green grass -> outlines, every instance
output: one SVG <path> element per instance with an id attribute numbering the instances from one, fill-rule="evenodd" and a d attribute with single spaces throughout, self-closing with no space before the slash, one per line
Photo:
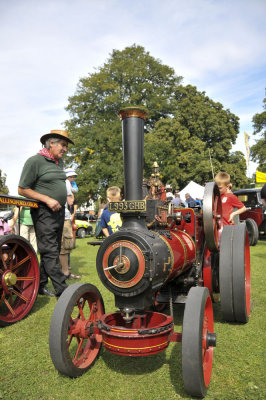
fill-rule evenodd
<path id="1" fill-rule="evenodd" d="M 181 343 L 171 343 L 165 352 L 150 357 L 132 358 L 113 355 L 102 348 L 99 358 L 91 369 L 80 378 L 72 379 L 60 375 L 54 367 L 50 358 L 48 337 L 51 318 L 57 299 L 39 296 L 30 314 L 23 320 L 11 326 L 0 329 L 0 399 L 13 400 L 95 399 L 100 400 L 159 400 L 190 399 L 183 389 L 181 365 Z M 215 329 L 217 336 L 217 346 L 215 350 L 211 382 L 206 399 L 219 400 L 266 399 L 265 380 L 265 291 L 266 241 L 259 241 L 257 246 L 251 248 L 252 286 L 253 309 L 248 324 L 242 325 L 222 323 L 219 304 L 214 305 Z M 83 276 L 80 282 L 89 282 L 97 286 L 102 293 L 107 313 L 115 311 L 113 295 L 105 289 L 99 280 L 95 266 L 95 261 L 98 247 L 87 246 L 88 239 L 78 239 L 76 248 L 71 255 L 72 272 Z M 181 306 L 174 306 L 176 330 L 181 331 L 182 314 L 180 314 Z"/>

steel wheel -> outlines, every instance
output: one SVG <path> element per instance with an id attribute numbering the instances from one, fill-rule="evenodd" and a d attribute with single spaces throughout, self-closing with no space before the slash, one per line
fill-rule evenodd
<path id="1" fill-rule="evenodd" d="M 90 284 L 81 284 L 77 283 L 69 286 L 60 297 L 55 307 L 51 321 L 49 338 L 50 354 L 53 362 L 57 370 L 61 373 L 70 377 L 78 377 L 88 370 L 93 364 L 99 354 L 102 343 L 102 336 L 97 329 L 97 322 L 104 313 L 104 306 L 101 294 L 96 287 Z"/>
<path id="2" fill-rule="evenodd" d="M 245 220 L 247 230 L 249 239 L 249 245 L 255 246 L 257 244 L 259 237 L 259 232 L 258 227 L 256 223 L 252 218 L 249 218 Z"/>
<path id="3" fill-rule="evenodd" d="M 246 323 L 248 322 L 250 311 L 250 291 L 251 287 L 250 280 L 250 260 L 249 241 L 245 223 L 241 223 L 235 227 L 234 231 L 233 246 L 233 300 L 235 319 L 237 322 Z"/>
<path id="4" fill-rule="evenodd" d="M 245 222 L 234 226 L 231 225 L 225 226 L 222 233 L 220 249 L 220 265 L 219 269 L 221 308 L 224 321 L 239 322 L 244 323 L 248 321 L 248 317 L 250 312 L 250 264 L 249 241 L 246 229 Z"/>
<path id="5" fill-rule="evenodd" d="M 226 225 L 223 229 L 222 236 L 221 234 L 220 249 L 219 270 L 220 292 L 221 308 L 223 319 L 227 321 L 235 321 L 234 311 L 233 304 L 233 279 L 232 275 L 233 261 L 233 236 L 235 226 L 231 225 Z"/>
<path id="6" fill-rule="evenodd" d="M 182 371 L 185 390 L 192 396 L 201 397 L 205 397 L 210 381 L 212 368 L 213 352 L 213 347 L 216 346 L 216 336 L 213 332 L 213 314 L 211 297 L 207 288 L 199 287 L 194 287 L 190 289 L 185 307 L 182 332 Z"/>
<path id="7" fill-rule="evenodd" d="M 204 229 L 206 244 L 208 248 L 211 252 L 217 252 L 219 249 L 219 241 L 221 229 L 223 224 L 222 221 L 222 207 L 219 189 L 215 182 L 208 182 L 205 186 L 204 196 L 203 203 L 203 219 Z"/>
<path id="8" fill-rule="evenodd" d="M 9 235 L 0 237 L 0 326 L 10 325 L 22 319 L 29 313 L 35 302 L 38 293 L 39 283 L 39 266 L 37 257 L 33 248 L 27 240 L 20 236 L 16 235 Z"/>

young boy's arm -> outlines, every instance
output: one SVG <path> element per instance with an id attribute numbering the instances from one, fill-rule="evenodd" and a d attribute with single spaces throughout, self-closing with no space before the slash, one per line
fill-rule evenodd
<path id="1" fill-rule="evenodd" d="M 233 218 L 237 215 L 239 215 L 245 212 L 246 211 L 246 207 L 244 205 L 243 207 L 236 210 L 231 213 L 229 218 L 229 222 L 233 222 L 234 221 Z"/>

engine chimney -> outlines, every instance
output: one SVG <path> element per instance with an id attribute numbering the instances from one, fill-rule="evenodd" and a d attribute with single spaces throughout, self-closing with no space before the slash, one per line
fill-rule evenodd
<path id="1" fill-rule="evenodd" d="M 122 122 L 123 157 L 124 161 L 124 176 L 125 196 L 125 200 L 142 200 L 143 160 L 144 134 L 144 119 L 146 118 L 146 114 L 140 109 L 136 107 L 127 107 L 127 108 L 120 110 L 118 114 Z"/>
<path id="2" fill-rule="evenodd" d="M 143 163 L 144 143 L 144 121 L 146 117 L 146 113 L 141 109 L 137 107 L 128 107 L 120 110 L 118 114 L 122 122 L 122 133 L 123 151 L 124 173 L 124 178 L 125 200 L 142 200 Z M 131 225 L 135 225 L 135 228 L 146 227 L 143 218 L 128 215 L 123 221 L 123 227 Z"/>

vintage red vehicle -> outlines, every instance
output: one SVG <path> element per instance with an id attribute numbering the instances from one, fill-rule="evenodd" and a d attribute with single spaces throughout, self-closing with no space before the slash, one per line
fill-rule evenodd
<path id="1" fill-rule="evenodd" d="M 37 297 L 39 285 L 39 265 L 37 256 L 29 241 L 18 235 L 11 234 L 7 221 L 12 217 L 13 212 L 9 210 L 1 212 L 0 217 L 0 326 L 4 326 L 12 324 L 22 319 L 29 313 L 33 306 Z M 0 195 L 0 204 L 16 207 L 24 206 L 29 207 L 38 207 L 38 202 L 30 199 L 23 199 L 18 197 L 5 195 Z"/>
<path id="2" fill-rule="evenodd" d="M 49 344 L 52 361 L 59 372 L 70 377 L 78 377 L 91 367 L 98 356 L 102 345 L 107 350 L 117 355 L 140 357 L 154 354 L 164 351 L 171 342 L 181 342 L 182 350 L 182 373 L 185 390 L 193 396 L 204 397 L 211 379 L 213 352 L 217 342 L 214 327 L 212 301 L 220 296 L 223 319 L 227 321 L 247 323 L 250 311 L 250 271 L 249 242 L 245 224 L 222 227 L 222 208 L 218 187 L 212 182 L 206 185 L 202 211 L 199 207 L 193 208 L 171 209 L 165 200 L 165 194 L 156 183 L 156 172 L 153 176 L 154 184 L 147 199 L 143 200 L 142 178 L 144 130 L 145 113 L 140 109 L 132 107 L 121 110 L 124 162 L 125 201 L 110 203 L 109 209 L 121 213 L 123 221 L 122 228 L 104 240 L 100 246 L 97 256 L 96 264 L 99 277 L 106 288 L 114 294 L 116 308 L 120 310 L 106 315 L 103 299 L 98 289 L 90 284 L 73 284 L 62 294 L 55 307 L 50 326 Z M 182 332 L 174 332 L 173 304 L 185 303 Z M 170 313 L 163 313 L 164 304 L 169 304 Z"/>
<path id="3" fill-rule="evenodd" d="M 261 188 L 250 188 L 248 189 L 240 189 L 233 192 L 239 199 L 243 202 L 247 209 L 244 213 L 240 215 L 240 220 L 241 222 L 245 221 L 246 223 L 249 236 L 250 245 L 256 245 L 259 238 L 259 233 L 262 237 L 266 235 L 266 207 L 262 205 L 261 194 Z"/>

